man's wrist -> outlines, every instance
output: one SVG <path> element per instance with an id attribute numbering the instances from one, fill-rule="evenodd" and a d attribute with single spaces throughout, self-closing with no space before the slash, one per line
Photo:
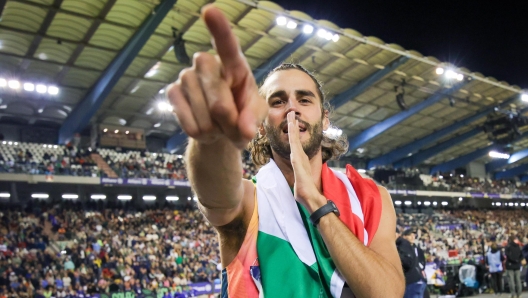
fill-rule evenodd
<path id="1" fill-rule="evenodd" d="M 306 208 L 309 213 L 310 214 L 311 214 L 320 208 L 327 204 L 327 199 L 323 196 L 321 195 L 316 198 L 316 199 L 308 201 L 307 204 Z"/>

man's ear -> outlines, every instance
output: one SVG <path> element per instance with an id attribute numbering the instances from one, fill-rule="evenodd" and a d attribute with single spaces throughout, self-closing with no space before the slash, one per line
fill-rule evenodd
<path id="1" fill-rule="evenodd" d="M 266 135 L 266 132 L 264 127 L 264 123 L 261 123 L 258 129 L 259 135 L 264 136 Z"/>
<path id="2" fill-rule="evenodd" d="M 323 131 L 325 131 L 330 127 L 329 112 L 330 111 L 326 110 L 324 111 L 323 122 Z"/>

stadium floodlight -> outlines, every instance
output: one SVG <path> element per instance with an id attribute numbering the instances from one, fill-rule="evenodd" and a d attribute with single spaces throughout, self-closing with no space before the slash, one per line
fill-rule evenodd
<path id="1" fill-rule="evenodd" d="M 169 201 L 178 201 L 179 199 L 179 197 L 177 196 L 166 196 L 166 200 Z"/>
<path id="2" fill-rule="evenodd" d="M 7 141 L 3 141 L 2 144 L 5 144 L 3 145 L 7 144 Z"/>
<path id="3" fill-rule="evenodd" d="M 360 173 L 366 173 L 366 170 L 364 169 L 358 169 L 357 171 Z"/>
<path id="4" fill-rule="evenodd" d="M 329 41 L 332 40 L 333 36 L 332 32 L 327 31 L 324 38 Z"/>
<path id="5" fill-rule="evenodd" d="M 129 131 L 125 131 L 125 134 L 129 134 Z"/>
<path id="6" fill-rule="evenodd" d="M 41 193 L 35 193 L 31 195 L 32 198 L 45 199 L 49 198 L 49 194 Z"/>
<path id="7" fill-rule="evenodd" d="M 42 84 L 38 84 L 37 86 L 36 84 L 36 89 L 37 93 L 43 94 L 47 92 L 47 86 Z"/>
<path id="8" fill-rule="evenodd" d="M 433 206 L 437 206 L 438 203 L 435 201 L 433 202 Z"/>
<path id="9" fill-rule="evenodd" d="M 114 132 L 115 134 L 119 133 L 119 130 L 115 130 Z"/>
<path id="10" fill-rule="evenodd" d="M 53 145 L 54 150 L 55 149 L 58 148 L 58 145 Z"/>
<path id="11" fill-rule="evenodd" d="M 173 109 L 172 105 L 167 102 L 163 101 L 162 101 L 157 104 L 158 109 L 163 112 L 172 112 L 173 110 Z"/>
<path id="12" fill-rule="evenodd" d="M 191 201 L 191 197 L 187 197 L 187 200 L 190 201 Z"/>
<path id="13" fill-rule="evenodd" d="M 459 197 L 459 201 L 462 201 L 464 199 L 461 197 Z"/>
<path id="14" fill-rule="evenodd" d="M 448 202 L 446 201 L 444 201 L 440 204 L 443 206 L 447 206 L 448 204 Z"/>
<path id="15" fill-rule="evenodd" d="M 447 70 L 445 73 L 445 76 L 449 79 L 456 79 L 458 75 L 455 71 L 451 70 Z"/>
<path id="16" fill-rule="evenodd" d="M 501 206 L 501 202 L 496 202 L 495 205 L 497 206 Z"/>
<path id="17" fill-rule="evenodd" d="M 6 79 L 2 78 L 0 78 L 0 87 L 5 88 L 7 86 L 7 82 Z"/>
<path id="18" fill-rule="evenodd" d="M 326 30 L 321 28 L 322 29 L 320 29 L 317 31 L 317 35 L 318 37 L 325 38 L 325 37 L 327 33 L 327 31 Z"/>
<path id="19" fill-rule="evenodd" d="M 144 201 L 154 201 L 156 200 L 156 196 L 152 195 L 145 195 L 142 197 Z"/>
<path id="20" fill-rule="evenodd" d="M 286 26 L 289 29 L 296 29 L 297 27 L 297 23 L 293 21 L 290 20 L 290 22 L 289 20 Z"/>
<path id="21" fill-rule="evenodd" d="M 333 34 L 332 39 L 332 41 L 337 42 L 338 42 L 340 38 L 339 34 Z"/>
<path id="22" fill-rule="evenodd" d="M 403 203 L 407 206 L 408 206 L 412 205 L 412 202 L 410 201 L 406 201 Z"/>
<path id="23" fill-rule="evenodd" d="M 64 199 L 78 199 L 78 195 L 76 194 L 63 194 L 62 197 Z"/>
<path id="24" fill-rule="evenodd" d="M 16 80 L 12 80 L 8 81 L 8 87 L 12 89 L 19 89 L 20 87 L 20 82 Z"/>
<path id="25" fill-rule="evenodd" d="M 35 90 L 35 85 L 31 83 L 24 83 L 23 87 L 25 91 L 32 92 Z"/>
<path id="26" fill-rule="evenodd" d="M 444 68 L 440 67 L 436 68 L 436 74 L 439 75 L 440 75 L 444 74 L 444 70 L 445 72 Z"/>
<path id="27" fill-rule="evenodd" d="M 522 207 L 525 207 L 527 205 L 524 203 L 520 203 L 521 208 Z"/>
<path id="28" fill-rule="evenodd" d="M 48 89 L 48 94 L 53 95 L 57 95 L 59 92 L 59 88 L 55 86 L 49 86 Z"/>
<path id="29" fill-rule="evenodd" d="M 132 196 L 130 195 L 119 195 L 117 196 L 118 200 L 131 200 L 132 198 Z"/>
<path id="30" fill-rule="evenodd" d="M 528 94 L 525 93 L 521 95 L 521 100 L 525 102 L 528 102 Z M 1 85 L 1 79 L 0 81 L 0 87 Z"/>
<path id="31" fill-rule="evenodd" d="M 288 22 L 287 18 L 283 16 L 280 16 L 276 18 L 276 21 L 277 25 L 281 26 L 285 26 Z"/>
<path id="32" fill-rule="evenodd" d="M 510 155 L 505 153 L 502 153 L 494 151 L 490 151 L 489 154 L 490 157 L 494 158 L 505 159 L 509 159 L 510 157 Z"/>
<path id="33" fill-rule="evenodd" d="M 102 194 L 92 194 L 91 197 L 91 199 L 96 200 L 102 200 L 106 199 L 106 195 Z"/>
<path id="34" fill-rule="evenodd" d="M 519 203 L 518 203 L 513 204 L 517 207 L 518 205 L 519 207 Z"/>
<path id="35" fill-rule="evenodd" d="M 441 175 L 440 174 L 438 178 L 440 179 L 443 179 L 443 176 Z"/>
<path id="36" fill-rule="evenodd" d="M 394 204 L 399 206 L 400 204 L 401 206 L 402 202 L 398 200 L 394 201 Z"/>
<path id="37" fill-rule="evenodd" d="M 8 145 L 12 145 L 13 143 L 14 142 L 10 141 L 9 140 Z"/>
<path id="38" fill-rule="evenodd" d="M 314 30 L 314 27 L 308 24 L 305 24 L 303 27 L 303 33 L 308 34 L 312 34 Z"/>
<path id="39" fill-rule="evenodd" d="M 198 201 L 198 197 L 195 195 L 194 197 L 193 195 L 193 200 L 196 201 Z"/>
<path id="40" fill-rule="evenodd" d="M 508 206 L 513 206 L 514 205 L 511 201 L 509 204 L 508 202 Z"/>
<path id="41" fill-rule="evenodd" d="M 14 145 L 17 146 L 18 144 L 18 142 L 14 142 Z"/>
<path id="42" fill-rule="evenodd" d="M 161 126 L 161 123 L 157 122 L 159 123 L 157 123 L 153 125 L 156 129 L 157 128 Z"/>
<path id="43" fill-rule="evenodd" d="M 432 204 L 428 201 L 424 201 L 424 205 L 426 206 L 430 206 Z"/>
<path id="44" fill-rule="evenodd" d="M 417 205 L 421 205 L 423 203 L 421 201 L 417 201 Z"/>
<path id="45" fill-rule="evenodd" d="M 11 195 L 9 194 L 11 193 L 3 192 L 1 193 L 0 194 L 0 198 L 10 198 Z"/>
<path id="46" fill-rule="evenodd" d="M 104 131 L 102 132 L 107 132 L 109 130 L 106 128 L 102 130 Z"/>
<path id="47" fill-rule="evenodd" d="M 457 79 L 459 81 L 463 81 L 464 77 L 464 75 L 462 74 L 457 74 L 456 80 Z"/>

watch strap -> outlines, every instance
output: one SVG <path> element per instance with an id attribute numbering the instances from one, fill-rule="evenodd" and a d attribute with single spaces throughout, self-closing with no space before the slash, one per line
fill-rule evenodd
<path id="1" fill-rule="evenodd" d="M 330 200 L 328 200 L 327 204 L 324 205 L 315 211 L 310 215 L 309 220 L 311 221 L 312 225 L 317 226 L 317 225 L 322 217 L 330 213 L 334 213 L 338 216 L 340 215 L 339 211 L 334 203 Z"/>

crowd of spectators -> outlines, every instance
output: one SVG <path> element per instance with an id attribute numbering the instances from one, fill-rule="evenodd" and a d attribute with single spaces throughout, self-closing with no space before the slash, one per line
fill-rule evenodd
<path id="1" fill-rule="evenodd" d="M 131 291 L 137 298 L 146 291 L 154 292 L 163 287 L 174 293 L 189 292 L 189 284 L 199 282 L 219 282 L 220 272 L 218 242 L 214 231 L 197 209 L 177 210 L 162 209 L 139 212 L 116 209 L 104 209 L 92 212 L 81 211 L 77 208 L 56 207 L 42 212 L 8 212 L 0 213 L 0 274 L 0 297 L 92 297 L 96 294 Z"/>
<path id="2" fill-rule="evenodd" d="M 100 174 L 95 163 L 90 156 L 91 152 L 88 150 L 78 148 L 71 143 L 65 146 L 53 145 L 45 145 L 29 143 L 4 142 L 0 146 L 0 172 L 13 173 L 24 173 L 36 175 L 46 175 L 50 176 L 57 175 L 66 175 L 96 177 Z"/>

